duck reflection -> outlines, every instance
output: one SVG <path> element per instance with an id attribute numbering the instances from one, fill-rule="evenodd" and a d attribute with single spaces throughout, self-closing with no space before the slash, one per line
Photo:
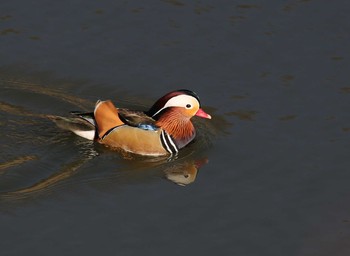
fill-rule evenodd
<path id="1" fill-rule="evenodd" d="M 159 159 L 159 158 L 138 159 L 138 156 L 133 156 L 128 153 L 123 154 L 123 158 L 118 160 L 123 163 L 123 168 L 116 170 L 99 170 L 99 173 L 96 177 L 96 167 L 93 172 L 85 173 L 84 165 L 95 158 L 99 161 L 97 156 L 104 153 L 98 153 L 90 147 L 90 152 L 86 152 L 85 157 L 75 161 L 66 164 L 59 170 L 47 178 L 41 180 L 32 185 L 10 191 L 2 191 L 0 198 L 15 199 L 26 198 L 41 194 L 46 194 L 67 188 L 72 184 L 89 183 L 95 186 L 105 188 L 107 184 L 111 184 L 115 187 L 121 184 L 130 184 L 146 182 L 149 180 L 155 180 L 154 177 L 160 176 L 178 185 L 183 186 L 193 183 L 196 179 L 199 169 L 209 161 L 206 157 L 196 158 L 186 155 L 181 157 L 177 156 L 170 158 Z M 5 163 L 1 163 L 2 169 L 2 173 L 6 173 L 6 166 L 13 167 L 15 163 L 13 161 L 9 164 Z M 21 164 L 20 160 L 17 164 Z"/>
<path id="2" fill-rule="evenodd" d="M 202 159 L 200 159 L 193 161 L 186 161 L 182 163 L 175 164 L 169 167 L 164 170 L 165 176 L 167 179 L 177 184 L 177 185 L 184 186 L 194 182 L 197 176 L 198 171 L 202 165 L 206 164 L 208 161 L 207 157 Z"/>

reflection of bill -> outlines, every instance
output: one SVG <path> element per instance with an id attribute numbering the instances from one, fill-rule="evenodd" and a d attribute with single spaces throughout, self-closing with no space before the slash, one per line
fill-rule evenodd
<path id="1" fill-rule="evenodd" d="M 208 162 L 207 158 L 206 158 L 198 160 L 185 162 L 184 163 L 176 164 L 173 165 L 164 170 L 165 175 L 167 179 L 179 185 L 184 186 L 194 182 L 196 178 L 197 174 L 198 171 L 200 167 Z"/>

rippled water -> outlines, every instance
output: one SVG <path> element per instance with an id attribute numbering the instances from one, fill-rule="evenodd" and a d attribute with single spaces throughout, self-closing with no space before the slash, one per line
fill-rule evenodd
<path id="1" fill-rule="evenodd" d="M 213 255 L 349 255 L 349 197 L 350 161 L 348 156 L 350 123 L 348 118 L 350 87 L 349 16 L 350 4 L 346 1 L 291 0 L 274 3 L 218 1 L 117 1 L 26 1 L 16 0 L 0 4 L 0 178 L 0 255 L 42 254 L 57 255 L 133 255 L 137 254 L 168 255 L 190 254 Z M 191 89 L 199 94 L 204 109 L 213 116 L 212 120 L 193 119 L 198 132 L 197 139 L 173 159 L 141 157 L 116 151 L 99 144 L 85 140 L 59 128 L 49 119 L 50 115 L 67 116 L 71 110 L 91 111 L 97 99 L 111 99 L 118 106 L 145 110 L 163 93 L 180 88 Z"/>
<path id="2" fill-rule="evenodd" d="M 194 120 L 198 132 L 196 143 L 192 143 L 173 158 L 165 157 L 142 157 L 121 151 L 117 151 L 76 136 L 69 132 L 60 130 L 51 120 L 50 109 L 57 112 L 56 105 L 60 108 L 75 109 L 86 111 L 93 110 L 93 102 L 79 97 L 68 94 L 62 90 L 33 83 L 8 79 L 1 82 L 1 95 L 2 99 L 0 109 L 3 113 L 2 132 L 5 136 L 2 143 L 6 147 L 6 153 L 0 167 L 2 171 L 2 179 L 0 185 L 3 198 L 12 198 L 32 196 L 33 193 L 46 193 L 51 189 L 56 190 L 55 186 L 64 187 L 66 183 L 97 183 L 116 179 L 118 182 L 130 176 L 132 180 L 138 176 L 142 179 L 149 175 L 154 176 L 165 177 L 179 185 L 185 185 L 191 183 L 195 180 L 199 167 L 208 161 L 205 155 L 212 144 L 212 139 L 224 129 L 218 127 L 227 125 L 222 118 L 216 118 L 212 124 L 201 120 Z M 93 173 L 93 177 L 87 176 L 74 181 L 71 180 L 91 161 L 100 166 L 99 160 L 107 156 L 113 162 L 105 168 L 106 172 Z M 130 103 L 124 95 L 124 99 L 118 99 L 119 106 L 135 109 L 146 110 L 147 100 Z M 27 172 L 36 166 L 37 171 Z M 68 111 L 64 115 L 69 116 Z"/>

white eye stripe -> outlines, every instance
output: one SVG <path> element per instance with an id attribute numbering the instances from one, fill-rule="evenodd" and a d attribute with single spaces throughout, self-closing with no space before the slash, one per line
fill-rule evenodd
<path id="1" fill-rule="evenodd" d="M 193 97 L 188 95 L 179 95 L 172 98 L 165 104 L 164 108 L 173 106 L 184 107 L 188 104 L 189 104 L 194 101 L 195 101 L 199 102 Z"/>
<path id="2" fill-rule="evenodd" d="M 156 112 L 153 116 L 157 115 L 160 112 L 164 109 L 170 107 L 178 107 L 191 108 L 196 105 L 200 106 L 199 105 L 199 103 L 197 99 L 192 96 L 186 95 L 180 95 L 173 97 L 167 101 L 163 108 L 162 108 Z M 187 105 L 190 105 L 190 107 L 187 107 Z"/>

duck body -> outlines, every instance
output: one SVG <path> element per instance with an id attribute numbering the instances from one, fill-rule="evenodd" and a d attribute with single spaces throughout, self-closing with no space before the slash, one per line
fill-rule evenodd
<path id="1" fill-rule="evenodd" d="M 174 154 L 178 152 L 178 148 L 174 145 L 168 146 L 170 145 L 164 145 L 164 131 L 159 128 L 155 130 L 145 130 L 141 128 L 126 126 L 128 125 L 123 125 L 113 129 L 106 137 L 100 139 L 100 143 L 102 143 L 113 147 L 120 148 L 124 149 L 126 151 L 135 153 L 143 155 L 147 155 L 156 156 L 168 154 Z"/>
<path id="2" fill-rule="evenodd" d="M 121 108 L 116 108 L 110 100 L 97 102 L 93 113 L 88 113 L 72 112 L 74 118 L 70 119 L 69 125 L 66 121 L 59 120 L 54 121 L 62 128 L 67 129 L 82 137 L 92 140 L 96 140 L 100 143 L 113 147 L 122 149 L 126 151 L 141 155 L 158 156 L 170 154 L 177 154 L 179 150 L 187 145 L 195 138 L 196 132 L 194 127 L 190 119 L 195 115 L 209 119 L 212 117 L 200 109 L 199 97 L 193 92 L 188 90 L 178 90 L 169 93 L 160 98 L 147 112 L 137 111 Z"/>

